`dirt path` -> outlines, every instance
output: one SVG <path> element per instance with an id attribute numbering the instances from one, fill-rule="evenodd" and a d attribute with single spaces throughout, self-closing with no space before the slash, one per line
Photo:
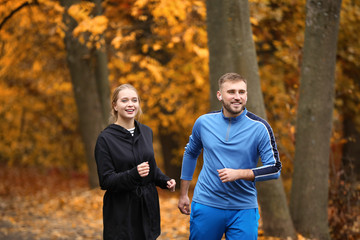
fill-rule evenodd
<path id="1" fill-rule="evenodd" d="M 29 196 L 5 197 L 0 197 L 0 210 L 1 214 L 0 223 L 0 239 L 21 240 L 26 240 L 39 239 L 43 240 L 52 239 L 93 239 L 102 239 L 102 203 L 103 191 L 97 190 L 78 189 L 69 193 L 67 192 L 60 192 L 50 197 L 46 191 Z M 158 238 L 159 240 L 182 239 L 188 239 L 188 217 L 180 214 L 176 208 L 177 202 L 177 197 L 166 194 L 160 194 L 160 198 L 162 222 L 162 235 Z"/>

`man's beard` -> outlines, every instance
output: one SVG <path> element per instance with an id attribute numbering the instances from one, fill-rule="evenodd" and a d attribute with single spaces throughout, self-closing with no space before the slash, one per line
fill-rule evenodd
<path id="1" fill-rule="evenodd" d="M 237 115 L 241 113 L 245 108 L 245 104 L 242 104 L 240 109 L 238 110 L 234 110 L 231 108 L 231 104 L 228 104 L 226 103 L 222 100 L 223 107 L 230 113 L 234 115 Z"/>

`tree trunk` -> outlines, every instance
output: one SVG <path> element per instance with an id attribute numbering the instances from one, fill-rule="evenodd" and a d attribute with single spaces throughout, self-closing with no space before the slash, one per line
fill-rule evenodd
<path id="1" fill-rule="evenodd" d="M 293 183 L 291 193 L 291 202 L 290 207 L 295 227 L 300 233 L 306 237 L 313 237 L 321 239 L 330 239 L 329 233 L 327 212 L 328 202 L 329 160 L 331 131 L 332 125 L 332 117 L 334 98 L 334 80 L 336 53 L 337 39 L 341 4 L 341 0 L 330 0 L 318 2 L 319 1 L 307 0 L 307 5 L 305 36 L 304 51 L 301 73 L 300 95 L 297 119 L 296 134 L 296 149 L 294 163 L 294 168 Z"/>
<path id="2" fill-rule="evenodd" d="M 85 45 L 80 43 L 77 38 L 72 37 L 72 31 L 77 25 L 76 21 L 67 14 L 67 9 L 77 1 L 67 1 L 65 0 L 60 2 L 65 8 L 65 12 L 63 18 L 63 22 L 67 27 L 64 40 L 67 52 L 67 60 L 72 82 L 75 100 L 76 101 L 79 123 L 79 128 L 84 145 L 89 175 L 89 185 L 91 189 L 99 186 L 97 172 L 96 163 L 94 157 L 94 149 L 97 137 L 101 130 L 105 127 L 103 114 L 98 88 L 95 71 L 95 66 L 102 66 L 93 63 L 96 61 L 90 51 Z"/>
<path id="3" fill-rule="evenodd" d="M 176 161 L 177 155 L 176 157 L 173 151 L 179 148 L 178 143 L 174 137 L 173 138 L 174 133 L 169 133 L 165 132 L 166 130 L 162 131 L 160 128 L 159 132 L 159 136 L 163 158 L 164 167 L 166 175 L 176 180 L 177 185 L 176 186 L 178 189 L 180 186 L 180 182 L 181 164 Z"/>
<path id="4" fill-rule="evenodd" d="M 101 35 L 99 41 L 104 41 L 100 48 L 95 50 L 95 70 L 96 84 L 98 93 L 100 100 L 104 125 L 108 125 L 110 115 L 111 107 L 110 100 L 111 102 L 110 95 L 110 87 L 108 75 L 109 75 L 108 70 L 108 61 L 105 42 L 103 35 Z M 103 14 L 103 10 L 101 5 L 103 0 L 92 0 L 95 4 L 94 15 L 98 16 Z"/>
<path id="5" fill-rule="evenodd" d="M 210 61 L 211 103 L 211 109 L 220 108 L 216 95 L 218 88 L 217 81 L 220 76 L 227 72 L 236 72 L 245 77 L 248 81 L 248 92 L 249 100 L 247 106 L 249 110 L 266 119 L 266 115 L 263 97 L 261 90 L 255 46 L 252 37 L 248 1 L 242 0 L 238 1 L 224 0 L 226 1 L 207 0 L 207 20 Z M 263 220 L 263 227 L 265 235 L 281 237 L 289 237 L 296 238 L 295 230 L 292 224 L 282 180 L 280 180 L 257 183 L 261 213 Z"/>
<path id="6" fill-rule="evenodd" d="M 231 53 L 229 41 L 231 41 L 228 29 L 226 29 L 228 21 L 228 16 L 226 13 L 228 10 L 226 4 L 229 1 L 206 0 L 207 16 L 207 33 L 208 37 L 209 59 L 210 92 L 210 106 L 211 110 L 217 110 L 221 109 L 221 104 L 218 100 L 216 96 L 218 89 L 218 79 L 225 73 L 234 71 L 234 67 L 235 63 L 232 61 L 232 53 Z"/>

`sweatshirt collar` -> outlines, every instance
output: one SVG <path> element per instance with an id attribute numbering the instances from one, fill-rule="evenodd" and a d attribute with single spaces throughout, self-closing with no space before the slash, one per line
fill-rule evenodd
<path id="1" fill-rule="evenodd" d="M 128 136 L 130 138 L 132 137 L 130 132 L 128 130 L 121 126 L 113 123 L 107 127 L 116 131 L 112 133 L 123 135 L 121 136 Z M 141 133 L 140 127 L 140 123 L 139 122 L 135 120 L 135 127 L 134 136 L 136 140 Z"/>
<path id="2" fill-rule="evenodd" d="M 239 116 L 235 117 L 225 117 L 223 112 L 223 108 L 222 107 L 221 112 L 224 119 L 234 122 L 232 121 L 239 121 L 245 117 L 247 113 L 247 109 L 245 107 L 243 111 Z"/>

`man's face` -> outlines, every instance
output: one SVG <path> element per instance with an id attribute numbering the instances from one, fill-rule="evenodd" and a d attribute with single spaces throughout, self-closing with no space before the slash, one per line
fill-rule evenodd
<path id="1" fill-rule="evenodd" d="M 222 84 L 221 89 L 217 92 L 217 96 L 220 101 L 222 102 L 224 115 L 226 117 L 236 117 L 240 115 L 243 111 L 246 105 L 247 99 L 247 87 L 245 82 L 243 81 L 237 81 L 235 82 L 231 81 L 227 81 Z"/>

